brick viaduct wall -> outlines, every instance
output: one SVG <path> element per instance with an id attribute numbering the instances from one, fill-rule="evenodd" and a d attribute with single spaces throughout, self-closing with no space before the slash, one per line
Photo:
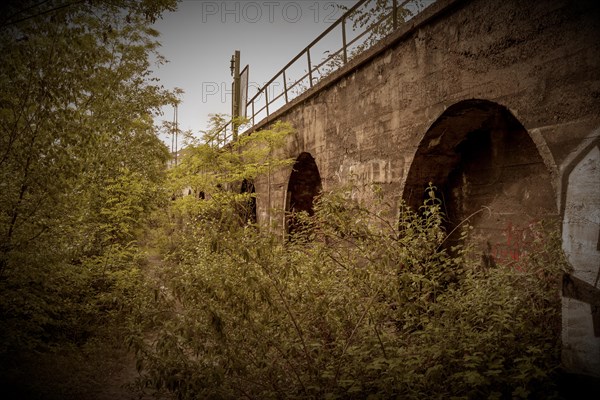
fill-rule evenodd
<path id="1" fill-rule="evenodd" d="M 356 200 L 370 202 L 372 184 L 380 185 L 385 195 L 397 204 L 402 198 L 414 206 L 420 202 L 424 187 L 432 180 L 446 200 L 449 218 L 456 224 L 468 217 L 491 259 L 518 259 L 523 246 L 527 246 L 532 222 L 549 219 L 562 223 L 563 247 L 575 271 L 565 279 L 563 290 L 563 363 L 571 371 L 600 377 L 600 304 L 598 278 L 600 262 L 600 9 L 591 1 L 552 0 L 532 3 L 520 0 L 440 0 L 370 51 L 360 56 L 257 126 L 264 127 L 278 119 L 291 122 L 297 132 L 282 151 L 283 156 L 315 161 L 323 191 L 352 182 Z M 291 168 L 256 181 L 258 222 L 284 229 L 284 212 L 295 200 Z M 307 169 L 314 178 L 315 166 Z"/>

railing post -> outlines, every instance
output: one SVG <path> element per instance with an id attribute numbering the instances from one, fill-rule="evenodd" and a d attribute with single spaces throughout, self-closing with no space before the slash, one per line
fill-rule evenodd
<path id="1" fill-rule="evenodd" d="M 313 85 L 312 68 L 310 54 L 310 48 L 307 48 L 306 53 L 307 53 L 308 69 L 309 79 L 310 83 L 310 87 L 314 86 Z"/>
<path id="2" fill-rule="evenodd" d="M 268 86 L 265 86 L 264 89 L 265 96 L 266 110 L 267 118 L 269 115 L 269 108 L 268 91 Z"/>
<path id="3" fill-rule="evenodd" d="M 346 26 L 345 21 L 346 23 L 346 18 L 342 18 L 342 24 L 341 22 L 342 27 L 342 31 L 343 51 L 343 61 L 345 65 L 347 62 L 347 45 L 346 30 Z"/>
<path id="4" fill-rule="evenodd" d="M 358 9 L 366 4 L 370 0 L 359 0 L 350 8 L 333 24 L 301 51 L 282 69 L 269 81 L 268 81 L 248 103 L 252 103 L 252 124 L 256 125 L 256 111 L 255 102 L 257 102 L 261 92 L 265 90 L 265 108 L 258 106 L 260 114 L 264 108 L 269 117 L 271 110 L 276 111 L 277 105 L 273 108 L 269 109 L 269 105 L 268 87 L 272 83 L 281 75 L 283 75 L 284 83 L 284 95 L 286 104 L 294 100 L 290 98 L 288 91 L 296 87 L 292 94 L 296 92 L 300 94 L 304 92 L 307 88 L 303 87 L 302 83 L 307 76 L 310 82 L 309 88 L 314 87 L 314 82 L 318 83 L 322 75 L 319 68 L 334 58 L 328 58 L 315 66 L 313 70 L 311 58 L 311 48 L 320 43 L 325 36 L 337 28 L 338 24 L 341 24 L 343 48 L 335 52 L 335 57 L 338 57 L 341 50 L 343 64 L 347 64 L 352 55 L 352 51 L 348 51 L 358 40 L 370 31 L 374 27 L 362 27 L 362 33 L 348 37 L 349 33 L 346 25 L 348 19 L 352 20 L 352 17 Z M 294 78 L 290 82 L 292 87 L 288 87 L 286 69 L 298 62 L 300 62 L 306 52 L 308 71 L 297 82 Z M 412 0 L 403 0 L 400 2 L 397 0 L 392 0 L 392 14 L 391 16 L 393 29 L 397 30 L 400 25 L 404 22 L 402 18 L 403 9 L 407 14 L 410 10 L 402 8 Z M 389 23 L 390 14 L 386 12 L 383 18 L 376 21 L 378 27 L 382 23 Z M 385 0 L 385 5 L 386 9 L 389 4 L 389 0 Z M 279 99 L 280 95 L 274 95 L 274 100 Z M 320 72 L 318 76 L 314 76 L 314 71 Z M 420 13 L 420 7 L 414 13 Z"/>
<path id="5" fill-rule="evenodd" d="M 284 92 L 286 104 L 288 103 L 287 83 L 285 68 L 283 71 L 283 78 Z"/>
<path id="6" fill-rule="evenodd" d="M 393 29 L 396 30 L 398 26 L 398 13 L 397 0 L 393 0 L 393 11 L 392 9 L 393 15 Z"/>

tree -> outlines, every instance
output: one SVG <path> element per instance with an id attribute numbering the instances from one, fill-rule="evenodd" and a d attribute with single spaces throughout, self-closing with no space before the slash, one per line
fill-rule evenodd
<path id="1" fill-rule="evenodd" d="M 243 181 L 251 184 L 257 177 L 270 174 L 280 168 L 292 164 L 293 160 L 279 156 L 278 151 L 293 130 L 289 124 L 277 121 L 268 129 L 256 131 L 249 135 L 242 135 L 237 140 L 222 147 L 214 146 L 214 138 L 220 135 L 226 120 L 223 115 L 212 115 L 210 128 L 199 141 L 188 135 L 188 146 L 182 151 L 183 155 L 180 163 L 169 171 L 169 182 L 170 192 L 174 194 L 175 201 L 172 208 L 180 216 L 196 216 L 202 214 L 237 209 L 236 216 L 242 219 L 241 223 L 245 223 L 243 215 L 247 215 L 242 209 L 252 202 L 255 195 L 248 191 L 242 192 Z M 195 196 L 179 196 L 186 190 L 191 191 Z M 241 120 L 240 125 L 246 123 Z M 196 201 L 201 197 L 203 201 Z"/>
<path id="2" fill-rule="evenodd" d="M 96 299 L 112 287 L 106 279 L 107 267 L 113 259 L 112 271 L 126 268 L 132 257 L 114 251 L 130 249 L 142 216 L 156 206 L 168 151 L 156 136 L 152 117 L 163 106 L 177 100 L 152 77 L 150 59 L 155 56 L 160 64 L 162 58 L 156 53 L 158 32 L 148 27 L 163 11 L 175 9 L 176 0 L 110 1 L 91 0 L 78 2 L 43 1 L 11 2 L 5 8 L 0 25 L 0 199 L 0 335 L 0 352 L 44 346 L 65 340 L 77 342 L 83 340 L 99 321 Z"/>

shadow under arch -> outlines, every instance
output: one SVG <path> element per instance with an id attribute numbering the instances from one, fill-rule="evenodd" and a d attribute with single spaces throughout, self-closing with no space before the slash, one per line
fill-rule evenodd
<path id="1" fill-rule="evenodd" d="M 446 229 L 450 232 L 466 221 L 474 227 L 473 240 L 480 244 L 489 256 L 485 260 L 517 260 L 532 239 L 531 225 L 542 220 L 558 220 L 554 191 L 551 182 L 551 176 L 535 144 L 524 127 L 507 108 L 497 103 L 485 100 L 474 99 L 459 102 L 446 109 L 427 131 L 419 145 L 409 171 L 403 193 L 403 200 L 415 210 L 422 204 L 426 188 L 430 181 L 438 190 L 438 195 L 443 202 L 447 220 Z M 457 232 L 449 238 L 448 243 L 455 243 L 459 236 Z"/>
<path id="2" fill-rule="evenodd" d="M 305 212 L 309 215 L 313 216 L 314 212 L 313 206 L 315 198 L 322 190 L 322 183 L 318 167 L 314 159 L 310 153 L 302 152 L 295 161 L 289 180 L 286 197 L 286 232 L 290 234 L 300 228 L 294 214 Z"/>
<path id="3" fill-rule="evenodd" d="M 249 194 L 250 196 L 247 202 L 243 207 L 241 214 L 244 221 L 253 224 L 257 224 L 257 207 L 255 186 L 251 180 L 245 179 L 241 182 L 240 194 Z"/>

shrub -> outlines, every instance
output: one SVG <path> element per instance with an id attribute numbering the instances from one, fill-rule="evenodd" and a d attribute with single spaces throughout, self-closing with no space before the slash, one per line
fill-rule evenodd
<path id="1" fill-rule="evenodd" d="M 481 267 L 468 246 L 446 247 L 440 203 L 432 193 L 418 212 L 403 207 L 397 225 L 347 199 L 343 192 L 324 194 L 319 200 L 313 217 L 299 216 L 305 227 L 285 242 L 251 226 L 229 222 L 236 219 L 235 201 L 219 200 L 219 219 L 199 214 L 187 221 L 188 234 L 168 256 L 169 264 L 163 271 L 164 290 L 157 294 L 155 302 L 146 309 L 149 333 L 137 332 L 130 341 L 137 351 L 143 386 L 174 392 L 179 399 L 214 398 L 492 398 L 550 397 L 556 392 L 551 380 L 559 362 L 560 311 L 559 280 L 564 263 L 555 244 L 546 237 L 541 243 L 549 245 L 531 253 L 518 269 L 510 266 Z"/>

